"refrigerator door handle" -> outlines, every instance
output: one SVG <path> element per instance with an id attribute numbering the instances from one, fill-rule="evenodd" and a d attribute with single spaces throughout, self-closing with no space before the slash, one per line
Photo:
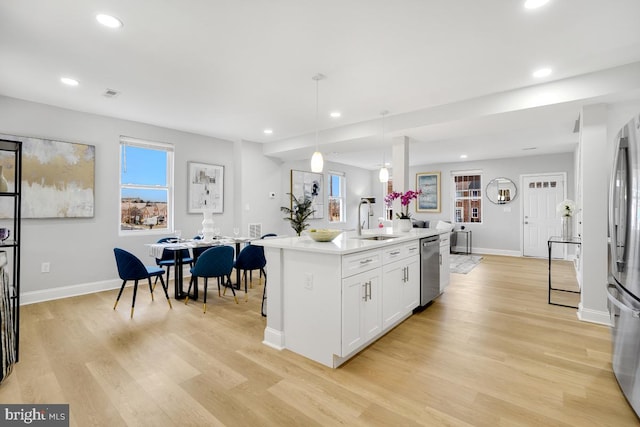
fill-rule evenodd
<path id="1" fill-rule="evenodd" d="M 640 318 L 640 310 L 633 309 L 620 301 L 610 290 L 615 289 L 615 285 L 607 284 L 607 297 L 610 302 L 622 311 L 629 313 L 631 313 L 632 317 L 636 318 Z"/>

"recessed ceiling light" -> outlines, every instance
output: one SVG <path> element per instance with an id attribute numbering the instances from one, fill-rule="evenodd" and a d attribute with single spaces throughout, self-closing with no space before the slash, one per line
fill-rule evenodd
<path id="1" fill-rule="evenodd" d="M 461 160 L 462 159 L 466 159 L 468 156 L 465 154 L 461 154 L 463 155 L 460 155 Z"/>
<path id="2" fill-rule="evenodd" d="M 66 77 L 61 77 L 60 80 L 63 84 L 70 86 L 74 86 L 74 87 L 79 85 L 79 82 L 76 80 L 72 78 Z"/>
<path id="3" fill-rule="evenodd" d="M 117 18 L 113 16 L 105 14 L 100 14 L 96 15 L 96 20 L 101 24 L 107 27 L 112 28 L 120 28 L 123 26 L 123 22 Z"/>
<path id="4" fill-rule="evenodd" d="M 547 67 L 536 70 L 532 73 L 533 77 L 537 78 L 541 78 L 549 76 L 552 72 L 552 69 Z"/>
<path id="5" fill-rule="evenodd" d="M 535 9 L 543 6 L 550 1 L 548 0 L 526 0 L 524 6 L 527 9 Z"/>
<path id="6" fill-rule="evenodd" d="M 335 111 L 330 113 L 330 117 L 334 118 L 338 118 L 341 117 L 341 113 L 339 111 Z"/>
<path id="7" fill-rule="evenodd" d="M 264 134 L 270 135 L 274 132 L 273 131 L 272 129 L 264 129 Z"/>

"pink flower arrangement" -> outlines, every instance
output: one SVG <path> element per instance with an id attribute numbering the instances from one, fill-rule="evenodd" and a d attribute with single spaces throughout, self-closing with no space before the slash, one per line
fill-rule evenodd
<path id="1" fill-rule="evenodd" d="M 411 215 L 409 213 L 409 205 L 412 200 L 417 198 L 421 191 L 408 190 L 408 191 L 404 193 L 396 192 L 389 193 L 384 199 L 387 206 L 391 207 L 394 199 L 400 198 L 402 207 L 401 212 L 397 213 L 396 214 L 399 219 L 410 219 Z"/>

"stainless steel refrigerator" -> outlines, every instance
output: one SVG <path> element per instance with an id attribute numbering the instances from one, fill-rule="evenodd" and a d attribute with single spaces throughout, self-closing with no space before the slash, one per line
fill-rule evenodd
<path id="1" fill-rule="evenodd" d="M 609 196 L 609 266 L 608 303 L 612 324 L 612 362 L 615 375 L 622 391 L 635 412 L 640 416 L 640 114 L 621 129 L 616 138 L 615 156 Z"/>

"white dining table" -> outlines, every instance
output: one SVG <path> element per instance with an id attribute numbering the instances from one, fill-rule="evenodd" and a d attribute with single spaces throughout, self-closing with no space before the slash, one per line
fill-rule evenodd
<path id="1" fill-rule="evenodd" d="M 177 240 L 172 242 L 154 243 L 145 244 L 149 247 L 149 255 L 154 258 L 161 259 L 165 249 L 169 250 L 174 252 L 174 260 L 175 264 L 174 273 L 174 295 L 175 299 L 184 299 L 187 295 L 183 286 L 183 258 L 180 252 L 185 249 L 189 250 L 194 253 L 193 249 L 198 248 L 205 248 L 223 245 L 235 245 L 235 256 L 237 260 L 239 254 L 241 245 L 251 242 L 254 238 L 242 237 L 230 237 L 224 236 L 208 242 L 200 239 Z M 240 290 L 240 271 L 236 268 L 236 281 L 235 288 Z M 192 294 L 188 295 L 190 299 L 197 300 L 198 296 L 198 287 L 195 286 Z M 194 256 L 194 263 L 198 260 Z"/>

